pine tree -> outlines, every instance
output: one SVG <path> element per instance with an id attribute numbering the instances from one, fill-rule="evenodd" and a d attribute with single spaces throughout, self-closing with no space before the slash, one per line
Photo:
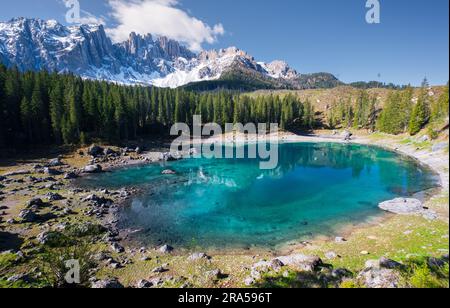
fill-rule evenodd
<path id="1" fill-rule="evenodd" d="M 409 132 L 411 135 L 415 135 L 420 132 L 420 131 L 428 122 L 430 118 L 430 108 L 429 104 L 428 95 L 424 87 L 420 95 L 417 103 L 414 107 L 411 117 L 409 127 Z"/>

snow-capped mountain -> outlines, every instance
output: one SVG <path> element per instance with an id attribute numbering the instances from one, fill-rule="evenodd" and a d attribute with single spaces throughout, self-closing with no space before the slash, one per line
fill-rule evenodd
<path id="1" fill-rule="evenodd" d="M 236 47 L 220 50 L 205 51 L 198 54 L 192 52 L 181 44 L 165 37 L 154 37 L 150 34 L 143 36 L 132 32 L 128 40 L 114 45 L 101 25 L 83 25 L 67 27 L 53 20 L 16 18 L 6 22 L 0 22 L 0 61 L 9 67 L 16 66 L 21 70 L 47 70 L 62 73 L 71 72 L 84 78 L 109 81 L 125 84 L 140 84 L 174 88 L 195 82 L 217 80 L 231 71 L 242 70 L 267 81 L 294 86 L 301 76 L 284 62 L 276 61 L 269 63 L 258 62 L 250 55 Z"/>

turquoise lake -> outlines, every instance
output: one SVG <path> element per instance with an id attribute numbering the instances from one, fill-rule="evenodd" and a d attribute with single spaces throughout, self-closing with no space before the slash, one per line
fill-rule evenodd
<path id="1" fill-rule="evenodd" d="M 141 230 L 133 235 L 134 239 L 149 245 L 169 244 L 176 247 L 213 249 L 234 248 L 274 248 L 287 243 L 311 239 L 317 235 L 333 236 L 343 226 L 361 223 L 384 213 L 376 206 L 381 202 L 401 196 L 410 196 L 438 186 L 438 178 L 431 170 L 412 159 L 380 148 L 359 145 L 324 143 L 279 144 L 279 166 L 273 170 L 260 170 L 258 159 L 186 159 L 181 161 L 126 168 L 82 179 L 81 185 L 117 189 L 124 187 L 139 187 L 142 193 L 133 197 L 128 206 L 121 210 L 119 227 Z M 177 175 L 161 175 L 162 171 L 168 169 L 175 171 Z"/>

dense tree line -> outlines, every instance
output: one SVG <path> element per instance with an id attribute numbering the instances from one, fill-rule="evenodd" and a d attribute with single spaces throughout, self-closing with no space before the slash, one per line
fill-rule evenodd
<path id="1" fill-rule="evenodd" d="M 8 69 L 0 65 L 0 147 L 19 147 L 25 145 L 58 144 L 85 144 L 95 139 L 100 139 L 111 142 L 130 140 L 150 134 L 167 134 L 171 125 L 177 122 L 192 124 L 193 114 L 201 115 L 203 123 L 215 122 L 221 125 L 234 122 L 247 123 L 280 123 L 285 130 L 294 126 L 310 128 L 314 125 L 314 113 L 310 103 L 301 103 L 296 96 L 290 95 L 281 98 L 277 96 L 262 96 L 254 98 L 225 91 L 201 94 L 181 89 L 164 89 L 151 87 L 125 86 L 98 81 L 83 80 L 79 77 L 45 72 L 29 72 L 21 73 L 16 69 Z"/>
<path id="2" fill-rule="evenodd" d="M 426 79 L 425 79 L 417 97 L 414 97 L 413 88 L 408 88 L 403 91 L 390 93 L 387 101 L 377 123 L 377 127 L 380 131 L 393 134 L 398 134 L 407 132 L 411 135 L 415 135 L 421 131 L 427 124 L 435 123 L 449 115 L 448 92 L 448 85 L 444 93 L 435 99 Z"/>
<path id="3" fill-rule="evenodd" d="M 332 105 L 329 109 L 327 117 L 327 121 L 330 128 L 336 128 L 341 127 L 345 128 L 364 129 L 383 132 L 391 134 L 397 134 L 408 133 L 414 136 L 430 123 L 436 123 L 449 116 L 448 91 L 448 87 L 436 100 L 426 80 L 425 80 L 417 95 L 412 87 L 407 87 L 402 90 L 391 91 L 384 103 L 382 108 L 376 97 L 370 97 L 366 90 L 361 90 L 356 100 L 356 102 L 350 98 L 347 100 L 340 100 Z"/>
<path id="4" fill-rule="evenodd" d="M 98 139 L 110 142 L 117 142 L 135 139 L 153 134 L 167 134 L 174 123 L 181 122 L 192 124 L 193 115 L 201 115 L 203 123 L 215 122 L 223 126 L 226 123 L 279 123 L 282 129 L 291 130 L 307 130 L 316 128 L 316 114 L 313 106 L 309 101 L 301 102 L 296 95 L 290 94 L 282 96 L 270 95 L 251 96 L 228 91 L 200 93 L 183 89 L 164 89 L 152 87 L 118 85 L 105 82 L 84 80 L 73 75 L 62 75 L 45 71 L 20 73 L 16 68 L 8 69 L 0 64 L 0 148 L 15 148 L 34 145 L 43 145 L 85 144 Z M 436 100 L 429 93 L 428 85 L 424 83 L 419 95 L 416 99 L 412 88 L 391 92 L 381 111 L 376 97 L 369 96 L 367 91 L 361 90 L 356 100 L 340 100 L 328 108 L 327 121 L 331 128 L 348 128 L 376 130 L 394 134 L 409 132 L 414 135 L 430 122 L 448 116 L 448 90 Z"/>
<path id="5" fill-rule="evenodd" d="M 348 100 L 341 100 L 331 106 L 328 115 L 328 125 L 333 129 L 338 127 L 375 130 L 375 128 L 377 117 L 377 101 L 375 97 L 370 97 L 367 91 L 361 90 L 355 102 L 354 103 L 350 97 Z"/>

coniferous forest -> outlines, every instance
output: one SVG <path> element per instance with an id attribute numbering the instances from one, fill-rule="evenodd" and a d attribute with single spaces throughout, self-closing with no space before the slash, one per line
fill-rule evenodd
<path id="1" fill-rule="evenodd" d="M 26 145 L 59 144 L 84 144 L 93 139 L 99 139 L 111 142 L 118 142 L 152 134 L 168 134 L 170 127 L 175 123 L 180 122 L 191 124 L 193 120 L 193 115 L 202 115 L 203 123 L 213 122 L 223 125 L 227 123 L 278 123 L 286 129 L 293 124 L 311 126 L 313 115 L 308 104 L 302 104 L 294 95 L 288 95 L 282 99 L 277 96 L 268 96 L 255 99 L 230 92 L 224 91 L 202 94 L 182 90 L 164 89 L 151 87 L 125 86 L 104 82 L 83 80 L 76 76 L 44 72 L 29 72 L 21 73 L 15 69 L 10 69 L 0 66 L 0 147 L 12 148 Z"/>
<path id="2" fill-rule="evenodd" d="M 8 69 L 0 64 L 0 148 L 21 148 L 37 145 L 59 145 L 86 144 L 94 140 L 101 140 L 114 143 L 151 135 L 167 135 L 170 127 L 176 122 L 192 123 L 193 115 L 201 115 L 203 123 L 213 122 L 222 125 L 226 123 L 279 123 L 281 129 L 290 130 L 309 130 L 324 124 L 317 123 L 313 104 L 308 101 L 301 102 L 296 95 L 263 95 L 254 97 L 236 92 L 222 91 L 198 93 L 182 89 L 168 89 L 139 86 L 126 86 L 98 81 L 83 80 L 73 75 L 63 75 L 45 72 L 19 72 L 16 68 Z M 448 90 L 437 99 L 430 98 L 425 82 L 415 103 L 412 88 L 390 92 L 382 111 L 375 97 L 371 97 L 365 90 L 361 90 L 356 102 L 340 100 L 334 103 L 328 112 L 326 126 L 330 128 L 349 128 L 375 130 L 392 134 L 398 134 L 408 132 L 413 136 L 431 121 L 448 115 Z"/>

